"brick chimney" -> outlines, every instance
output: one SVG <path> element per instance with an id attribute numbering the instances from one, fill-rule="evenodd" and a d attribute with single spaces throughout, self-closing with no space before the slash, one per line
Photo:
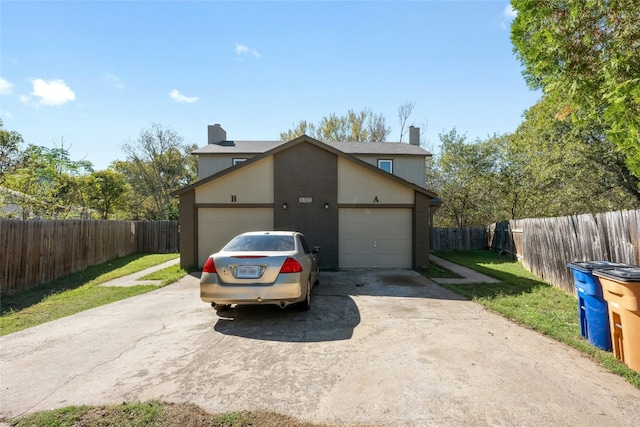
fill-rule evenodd
<path id="1" fill-rule="evenodd" d="M 226 137 L 226 131 L 218 124 L 212 125 L 208 125 L 208 144 L 219 144 L 227 140 Z"/>
<path id="2" fill-rule="evenodd" d="M 414 127 L 412 124 L 409 128 L 409 144 L 419 146 L 420 144 L 420 128 L 418 127 Z"/>

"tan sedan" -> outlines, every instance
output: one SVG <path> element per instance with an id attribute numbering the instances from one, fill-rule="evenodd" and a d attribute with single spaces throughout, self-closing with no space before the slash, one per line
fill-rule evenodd
<path id="1" fill-rule="evenodd" d="M 218 252 L 210 256 L 205 263 L 200 283 L 200 293 L 202 301 L 211 303 L 214 308 L 219 309 L 227 307 L 232 304 L 274 304 L 283 308 L 294 303 L 302 310 L 309 310 L 311 303 L 311 289 L 319 280 L 319 267 L 315 253 L 320 250 L 311 250 L 302 233 L 289 231 L 261 231 L 240 234 L 234 238 Z"/>

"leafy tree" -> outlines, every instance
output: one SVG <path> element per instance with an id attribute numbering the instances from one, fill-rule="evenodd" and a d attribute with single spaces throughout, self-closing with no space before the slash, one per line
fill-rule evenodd
<path id="1" fill-rule="evenodd" d="M 345 141 L 349 140 L 350 127 L 349 118 L 355 116 L 350 114 L 351 110 L 347 116 L 341 116 L 339 117 L 333 113 L 328 116 L 323 117 L 318 126 L 318 139 L 325 141 Z M 356 127 L 358 127 L 358 123 L 355 123 Z"/>
<path id="2" fill-rule="evenodd" d="M 97 211 L 101 219 L 107 219 L 119 209 L 124 209 L 127 198 L 132 196 L 130 193 L 131 189 L 124 175 L 111 169 L 96 172 L 89 176 L 86 183 L 88 196 L 88 205 Z"/>
<path id="3" fill-rule="evenodd" d="M 22 214 L 22 219 L 27 219 L 34 215 L 45 216 L 45 208 L 46 204 L 43 199 L 42 194 L 45 191 L 41 188 L 38 176 L 35 170 L 27 168 L 21 168 L 12 173 L 5 176 L 3 184 L 8 191 L 2 193 L 4 200 L 3 205 L 11 204 L 19 207 Z"/>
<path id="4" fill-rule="evenodd" d="M 5 175 L 3 179 L 3 185 L 10 189 L 20 193 L 20 197 L 14 197 L 12 203 L 18 205 L 21 209 L 24 220 L 34 215 L 45 217 L 53 215 L 52 201 L 55 193 L 55 174 L 50 167 L 48 160 L 46 156 L 47 148 L 30 144 L 26 148 L 20 155 L 20 157 L 13 169 L 12 173 Z"/>
<path id="5" fill-rule="evenodd" d="M 55 143 L 52 149 L 44 148 L 43 155 L 50 169 L 57 175 L 68 174 L 74 176 L 93 172 L 93 166 L 90 161 L 82 160 L 77 161 L 71 160 L 70 152 L 69 151 L 70 147 L 65 147 L 64 139 L 61 139 L 59 145 Z"/>
<path id="6" fill-rule="evenodd" d="M 386 126 L 386 118 L 381 114 L 377 114 L 369 113 L 367 118 L 368 138 L 362 139 L 360 141 L 381 142 L 387 141 L 388 137 L 390 133 L 390 128 Z"/>
<path id="7" fill-rule="evenodd" d="M 628 168 L 635 177 L 640 177 L 640 53 L 640 8 L 636 0 L 512 0 L 512 5 L 518 13 L 512 25 L 511 36 L 515 52 L 525 67 L 524 75 L 530 87 L 543 89 L 545 93 L 564 100 L 556 112 L 559 119 L 570 116 L 575 120 L 605 124 L 602 133 L 625 154 Z"/>
<path id="8" fill-rule="evenodd" d="M 323 117 L 317 125 L 310 123 L 305 120 L 301 120 L 291 129 L 280 134 L 281 140 L 287 141 L 306 134 L 311 137 L 328 142 L 353 141 L 364 141 L 377 142 L 386 141 L 391 130 L 386 126 L 386 121 L 383 115 L 376 115 L 370 110 L 366 108 L 359 112 L 350 109 L 345 116 L 337 116 L 334 112 L 327 116 Z"/>
<path id="9" fill-rule="evenodd" d="M 87 209 L 88 205 L 88 176 L 84 175 L 72 175 L 64 173 L 57 176 L 55 182 L 55 191 L 51 199 L 57 207 L 56 217 L 61 219 L 67 217 L 72 217 L 91 218 Z"/>
<path id="10" fill-rule="evenodd" d="M 482 226 L 499 220 L 532 217 L 545 217 L 640 208 L 638 189 L 638 178 L 631 174 L 625 163 L 625 158 L 606 137 L 603 124 L 591 121 L 559 120 L 556 116 L 558 103 L 548 95 L 525 113 L 525 119 L 514 134 L 495 136 L 470 143 L 454 130 L 441 135 L 442 150 L 428 170 L 428 186 L 438 192 L 443 204 L 434 219 L 439 226 Z"/>
<path id="11" fill-rule="evenodd" d="M 125 161 L 115 161 L 111 164 L 110 168 L 126 177 L 127 183 L 132 190 L 135 189 L 135 193 L 131 193 L 132 197 L 127 197 L 124 204 L 125 217 L 134 220 L 142 220 L 157 217 L 157 213 L 155 208 L 155 204 L 152 197 L 143 191 L 144 185 L 142 176 L 138 176 L 133 163 Z"/>
<path id="12" fill-rule="evenodd" d="M 294 124 L 294 127 L 286 132 L 280 133 L 280 139 L 283 141 L 289 141 L 303 135 L 311 136 L 312 137 L 316 137 L 317 133 L 315 125 L 305 120 L 301 120 L 296 124 Z"/>
<path id="13" fill-rule="evenodd" d="M 13 171 L 14 168 L 19 159 L 20 153 L 20 146 L 24 141 L 22 135 L 14 131 L 5 130 L 2 119 L 0 119 L 0 181 L 5 173 Z"/>
<path id="14" fill-rule="evenodd" d="M 58 147 L 50 148 L 29 144 L 25 149 L 14 154 L 10 167 L 11 173 L 6 173 L 2 178 L 2 185 L 11 190 L 11 203 L 19 206 L 25 219 L 35 215 L 46 218 L 62 218 L 76 215 L 79 208 L 84 206 L 84 187 L 83 177 L 86 173 L 92 171 L 92 164 L 87 161 L 72 161 L 68 149 L 62 142 Z"/>
<path id="15" fill-rule="evenodd" d="M 625 158 L 606 137 L 604 124 L 593 121 L 574 121 L 560 120 L 556 117 L 557 103 L 548 95 L 525 113 L 525 120 L 508 141 L 507 154 L 512 161 L 510 174 L 503 174 L 503 182 L 513 178 L 506 193 L 515 195 L 519 199 L 512 218 L 522 217 L 553 216 L 634 208 L 640 205 L 640 193 L 638 189 L 638 180 L 629 170 L 625 163 Z"/>
<path id="16" fill-rule="evenodd" d="M 194 181 L 197 177 L 197 170 L 194 162 L 190 157 L 190 152 L 198 147 L 185 144 L 182 137 L 173 129 L 155 123 L 148 129 L 142 130 L 136 141 L 123 145 L 123 149 L 127 157 L 127 165 L 121 162 L 116 164 L 116 169 L 125 175 L 129 184 L 135 189 L 140 200 L 136 202 L 140 209 L 146 206 L 143 216 L 149 219 L 176 219 L 171 212 L 178 212 L 171 206 L 177 202 L 171 198 L 170 193 L 175 190 Z M 138 211 L 133 215 L 138 216 L 142 213 Z"/>
<path id="17" fill-rule="evenodd" d="M 511 143 L 513 136 L 508 134 L 494 136 L 485 141 L 486 149 L 491 150 L 494 164 L 491 173 L 491 179 L 486 181 L 490 187 L 491 196 L 489 201 L 492 205 L 493 222 L 505 219 L 518 219 L 526 207 L 529 197 L 530 184 L 523 166 L 529 161 L 522 154 L 511 149 Z"/>
<path id="18" fill-rule="evenodd" d="M 498 157 L 495 148 L 497 136 L 484 141 L 478 140 L 473 143 L 468 143 L 465 136 L 454 130 L 439 135 L 441 142 L 441 151 L 428 174 L 428 187 L 434 188 L 443 202 L 434 219 L 439 226 L 483 226 L 501 219 L 502 215 L 496 194 L 497 190 L 495 184 L 499 178 L 497 174 Z"/>

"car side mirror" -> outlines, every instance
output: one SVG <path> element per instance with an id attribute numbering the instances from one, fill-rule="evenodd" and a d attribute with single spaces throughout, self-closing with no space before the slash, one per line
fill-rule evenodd
<path id="1" fill-rule="evenodd" d="M 312 251 L 314 254 L 321 253 L 322 249 L 320 246 L 314 246 Z"/>

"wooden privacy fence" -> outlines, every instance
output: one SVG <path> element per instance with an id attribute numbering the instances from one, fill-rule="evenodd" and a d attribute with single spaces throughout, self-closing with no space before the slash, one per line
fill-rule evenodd
<path id="1" fill-rule="evenodd" d="M 137 245 L 137 252 L 142 253 L 170 253 L 179 252 L 179 230 L 178 221 L 139 221 L 134 223 L 136 227 Z"/>
<path id="2" fill-rule="evenodd" d="M 452 250 L 481 250 L 486 248 L 487 240 L 485 227 L 454 227 L 442 228 L 434 227 L 431 237 L 431 250 L 441 250 L 445 251 Z"/>
<path id="3" fill-rule="evenodd" d="M 567 266 L 568 262 L 602 260 L 636 265 L 640 265 L 640 210 L 610 212 L 594 215 L 588 214 L 562 217 L 514 220 L 488 226 L 488 236 L 489 246 L 493 249 L 509 252 L 520 259 L 524 267 L 546 281 L 572 294 L 574 293 L 573 276 Z"/>
<path id="4" fill-rule="evenodd" d="M 0 293 L 9 294 L 30 289 L 84 269 L 92 265 L 103 263 L 119 257 L 135 253 L 169 253 L 178 252 L 178 221 L 172 221 L 61 220 L 23 220 L 4 219 L 0 221 Z"/>
<path id="5" fill-rule="evenodd" d="M 523 230 L 516 225 L 517 221 L 502 221 L 502 222 L 491 224 L 486 229 L 486 237 L 487 241 L 486 246 L 491 249 L 498 250 L 505 254 L 509 254 L 515 258 L 521 259 L 522 257 Z M 513 227 L 510 223 L 514 223 Z"/>

